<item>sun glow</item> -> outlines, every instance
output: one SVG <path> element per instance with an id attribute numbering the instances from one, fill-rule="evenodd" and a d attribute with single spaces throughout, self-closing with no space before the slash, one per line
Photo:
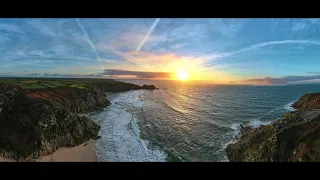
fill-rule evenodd
<path id="1" fill-rule="evenodd" d="M 179 70 L 177 74 L 178 79 L 183 81 L 188 80 L 190 76 L 189 72 L 182 68 L 182 69 Z"/>

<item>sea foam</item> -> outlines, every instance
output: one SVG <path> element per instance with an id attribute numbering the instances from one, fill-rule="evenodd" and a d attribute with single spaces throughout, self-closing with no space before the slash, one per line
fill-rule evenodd
<path id="1" fill-rule="evenodd" d="M 133 115 L 130 111 L 135 108 L 142 108 L 143 104 L 138 97 L 142 94 L 144 90 L 137 91 L 130 91 L 118 94 L 115 98 L 111 100 L 112 105 L 108 107 L 103 111 L 96 114 L 94 118 L 101 127 L 100 132 L 101 139 L 98 140 L 95 147 L 98 157 L 98 161 L 111 162 L 161 162 L 166 160 L 166 154 L 159 149 L 154 148 L 150 149 L 148 141 L 141 140 L 139 136 L 139 128 Z"/>
<path id="2" fill-rule="evenodd" d="M 292 107 L 290 106 L 295 102 L 291 102 L 291 103 L 285 105 L 284 108 L 285 109 L 289 111 L 293 111 L 296 110 Z"/>

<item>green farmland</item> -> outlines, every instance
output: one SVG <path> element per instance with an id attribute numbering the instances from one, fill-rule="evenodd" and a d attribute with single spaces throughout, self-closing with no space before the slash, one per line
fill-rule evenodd
<path id="1" fill-rule="evenodd" d="M 114 80 L 110 79 L 81 79 L 58 78 L 0 78 L 0 84 L 9 84 L 18 85 L 24 89 L 43 89 L 52 88 L 65 87 L 83 89 L 87 89 L 88 85 L 88 84 L 95 83 L 109 83 L 111 84 L 115 82 Z"/>

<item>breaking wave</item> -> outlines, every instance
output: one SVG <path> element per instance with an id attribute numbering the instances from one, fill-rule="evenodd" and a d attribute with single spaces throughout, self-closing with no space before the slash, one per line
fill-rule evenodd
<path id="1" fill-rule="evenodd" d="M 139 128 L 133 115 L 129 110 L 132 108 L 138 108 L 143 106 L 143 102 L 139 101 L 138 95 L 144 92 L 142 91 L 131 91 L 120 93 L 113 99 L 111 99 L 112 105 L 106 108 L 103 112 L 99 112 L 94 118 L 101 127 L 100 132 L 101 139 L 96 142 L 96 150 L 98 158 L 98 161 L 109 162 L 161 162 L 166 161 L 166 154 L 161 150 L 157 148 L 149 148 L 149 142 L 139 138 Z"/>

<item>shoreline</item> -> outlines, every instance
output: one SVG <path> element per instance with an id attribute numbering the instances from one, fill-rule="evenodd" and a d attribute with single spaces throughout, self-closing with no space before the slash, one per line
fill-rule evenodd
<path id="1" fill-rule="evenodd" d="M 53 153 L 53 154 L 46 156 L 39 157 L 38 159 L 34 159 L 28 162 L 97 162 L 97 157 L 95 149 L 94 151 L 95 140 L 91 139 L 91 140 L 77 146 L 69 148 L 65 147 L 60 148 Z M 0 162 L 17 162 L 16 160 L 8 158 L 0 157 Z"/>

